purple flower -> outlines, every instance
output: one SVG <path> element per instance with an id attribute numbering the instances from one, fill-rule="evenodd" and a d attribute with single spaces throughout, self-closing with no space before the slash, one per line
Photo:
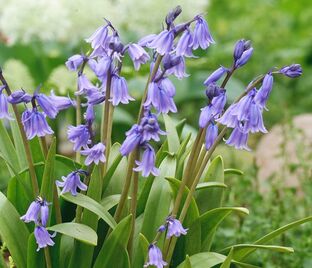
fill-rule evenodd
<path id="1" fill-rule="evenodd" d="M 87 156 L 86 160 L 85 161 L 85 165 L 90 165 L 92 162 L 98 165 L 100 160 L 103 164 L 106 160 L 104 153 L 105 149 L 105 145 L 101 143 L 98 143 L 92 147 L 81 151 L 81 154 Z"/>
<path id="2" fill-rule="evenodd" d="M 174 85 L 169 78 L 163 78 L 159 81 L 158 85 L 159 84 L 161 88 L 165 91 L 168 96 L 173 97 L 175 96 L 176 92 L 175 86 Z"/>
<path id="3" fill-rule="evenodd" d="M 154 141 L 158 141 L 160 140 L 159 135 L 164 135 L 167 133 L 161 130 L 158 122 L 157 117 L 154 113 L 153 115 L 149 110 L 147 111 L 146 111 L 140 122 L 140 125 L 142 129 L 142 134 L 141 143 L 143 142 L 150 141 L 152 138 Z"/>
<path id="4" fill-rule="evenodd" d="M 214 116 L 212 108 L 212 106 L 211 104 L 201 109 L 201 111 L 199 119 L 199 125 L 201 128 L 205 128 L 209 122 L 213 119 Z"/>
<path id="5" fill-rule="evenodd" d="M 75 93 L 76 95 L 80 95 L 85 94 L 88 90 L 97 89 L 88 79 L 84 74 L 80 74 L 78 78 L 78 89 L 80 90 Z"/>
<path id="6" fill-rule="evenodd" d="M 108 36 L 108 25 L 106 25 L 98 28 L 90 37 L 86 39 L 86 42 L 91 43 L 91 47 L 94 49 L 100 46 L 105 47 L 106 40 Z"/>
<path id="7" fill-rule="evenodd" d="M 26 135 L 29 140 L 35 137 L 36 136 L 40 137 L 44 136 L 48 134 L 53 134 L 53 130 L 48 125 L 44 114 L 40 112 L 35 108 L 31 111 L 27 109 L 23 112 L 22 117 L 22 121 Z"/>
<path id="8" fill-rule="evenodd" d="M 123 156 L 127 155 L 134 150 L 136 146 L 138 146 L 141 141 L 142 137 L 142 131 L 143 131 L 142 127 L 136 124 L 132 126 L 130 130 L 126 132 L 126 138 L 122 144 L 120 148 L 120 152 Z"/>
<path id="9" fill-rule="evenodd" d="M 95 119 L 95 117 L 94 108 L 92 104 L 89 104 L 87 107 L 86 112 L 84 116 L 85 120 L 89 123 L 87 124 L 92 124 Z"/>
<path id="10" fill-rule="evenodd" d="M 209 86 L 209 84 L 216 82 L 226 73 L 228 72 L 228 69 L 222 66 L 216 70 L 204 81 L 204 85 L 207 86 Z"/>
<path id="11" fill-rule="evenodd" d="M 265 108 L 265 105 L 267 101 L 273 86 L 273 76 L 271 73 L 267 73 L 269 74 L 266 74 L 263 80 L 262 86 L 261 87 L 257 93 L 254 99 L 254 100 L 258 106 L 262 108 L 262 109 Z"/>
<path id="12" fill-rule="evenodd" d="M 215 141 L 218 135 L 218 129 L 217 125 L 212 122 L 208 125 L 206 132 L 205 139 L 205 146 L 207 150 L 209 150 Z"/>
<path id="13" fill-rule="evenodd" d="M 259 132 L 266 133 L 268 132 L 265 127 L 263 121 L 262 113 L 263 109 L 260 107 L 254 102 L 252 102 L 252 104 L 250 106 L 247 118 L 245 122 L 244 121 L 243 131 L 247 133 L 248 132 L 254 133 Z"/>
<path id="14" fill-rule="evenodd" d="M 83 191 L 86 191 L 87 189 L 87 185 L 85 185 L 82 181 L 81 183 L 79 171 L 72 171 L 67 177 L 63 176 L 62 175 L 62 180 L 64 181 L 56 181 L 56 185 L 63 188 L 61 192 L 61 194 L 63 194 L 67 192 L 71 192 L 72 195 L 75 196 L 77 195 L 77 188 L 78 188 Z"/>
<path id="15" fill-rule="evenodd" d="M 88 104 L 90 104 L 94 105 L 102 103 L 105 99 L 105 91 L 100 91 L 99 89 L 95 88 L 93 89 L 88 89 L 86 93 L 88 101 Z"/>
<path id="16" fill-rule="evenodd" d="M 251 44 L 250 40 L 246 40 L 242 39 L 238 41 L 237 42 L 235 46 L 233 55 L 234 59 L 235 62 L 240 59 L 243 53 L 250 48 Z"/>
<path id="17" fill-rule="evenodd" d="M 37 197 L 36 200 L 31 203 L 25 215 L 23 215 L 20 219 L 27 223 L 32 221 L 36 223 L 37 224 L 41 223 L 44 226 L 46 226 L 48 219 L 49 214 L 49 210 L 48 205 L 50 204 L 40 197 Z"/>
<path id="18" fill-rule="evenodd" d="M 138 41 L 138 45 L 142 46 L 143 47 L 149 46 L 147 45 L 154 40 L 157 35 L 155 34 L 151 34 L 149 35 L 148 35 L 142 38 Z"/>
<path id="19" fill-rule="evenodd" d="M 128 87 L 125 78 L 119 76 L 115 74 L 112 76 L 111 87 L 111 96 L 110 101 L 111 101 L 113 106 L 117 106 L 119 103 L 128 104 L 129 102 L 130 101 L 135 99 L 131 97 L 128 92 Z"/>
<path id="20" fill-rule="evenodd" d="M 85 56 L 81 55 L 77 55 L 79 54 L 75 55 L 74 55 L 69 58 L 68 59 L 65 63 L 66 67 L 71 71 L 76 71 L 86 58 Z"/>
<path id="21" fill-rule="evenodd" d="M 252 55 L 253 53 L 253 49 L 251 46 L 250 48 L 244 51 L 241 56 L 236 62 L 235 64 L 235 68 L 237 68 L 241 67 L 246 64 Z"/>
<path id="22" fill-rule="evenodd" d="M 195 26 L 193 38 L 193 49 L 198 49 L 196 48 L 201 47 L 202 49 L 206 49 L 211 44 L 215 43 L 210 33 L 208 25 L 204 18 L 201 16 L 197 16 L 196 24 Z"/>
<path id="23" fill-rule="evenodd" d="M 168 264 L 162 259 L 162 253 L 161 251 L 156 245 L 152 244 L 149 246 L 148 257 L 148 262 L 143 266 L 146 267 L 151 266 L 155 266 L 158 268 L 162 268 Z"/>
<path id="24" fill-rule="evenodd" d="M 5 86 L 0 86 L 0 119 L 5 118 L 11 120 L 13 119 L 11 115 L 9 113 L 8 98 L 3 92 Z"/>
<path id="25" fill-rule="evenodd" d="M 227 126 L 228 127 L 232 128 L 236 127 L 239 121 L 238 122 L 237 116 L 233 114 L 233 111 L 235 111 L 238 104 L 236 103 L 231 105 L 230 105 L 226 111 L 224 113 L 219 119 L 216 119 L 216 121 L 222 124 Z"/>
<path id="26" fill-rule="evenodd" d="M 85 125 L 79 125 L 77 126 L 69 126 L 68 129 L 67 134 L 68 140 L 74 144 L 73 150 L 76 151 L 78 151 L 82 148 L 80 147 L 85 147 L 91 142 L 90 139 L 90 134 L 87 126 Z"/>
<path id="27" fill-rule="evenodd" d="M 173 45 L 174 35 L 173 31 L 164 30 L 154 38 L 151 42 L 147 44 L 150 48 L 156 49 L 157 52 L 161 55 L 163 55 L 169 53 L 171 50 Z"/>
<path id="28" fill-rule="evenodd" d="M 210 83 L 207 87 L 206 91 L 205 92 L 207 97 L 210 101 L 215 97 L 219 95 L 220 95 L 221 91 L 224 91 L 224 89 L 222 89 L 215 83 Z"/>
<path id="29" fill-rule="evenodd" d="M 235 147 L 237 149 L 244 149 L 248 151 L 250 151 L 250 149 L 247 144 L 248 138 L 248 134 L 241 130 L 241 129 L 239 126 L 234 128 L 229 138 L 226 142 L 227 145 Z"/>
<path id="30" fill-rule="evenodd" d="M 248 115 L 250 107 L 256 94 L 256 89 L 254 88 L 248 92 L 246 96 L 245 96 L 235 105 L 235 109 L 232 110 L 232 114 L 236 116 L 239 121 L 245 120 L 248 119 Z"/>
<path id="31" fill-rule="evenodd" d="M 214 97 L 211 101 L 212 109 L 212 113 L 215 115 L 213 116 L 217 116 L 222 113 L 223 110 L 226 103 L 226 91 L 220 88 L 219 95 Z"/>
<path id="32" fill-rule="evenodd" d="M 167 221 L 168 227 L 168 229 L 166 237 L 169 238 L 173 236 L 178 237 L 182 234 L 182 235 L 186 235 L 188 229 L 184 229 L 180 221 L 171 217 L 168 217 L 166 221 Z"/>
<path id="33" fill-rule="evenodd" d="M 136 44 L 129 44 L 128 51 L 129 55 L 133 62 L 135 70 L 139 70 L 141 64 L 145 64 L 150 58 L 150 57 L 148 54 L 140 45 Z"/>
<path id="34" fill-rule="evenodd" d="M 54 244 L 53 240 L 51 238 L 55 237 L 55 234 L 50 235 L 48 231 L 44 227 L 40 226 L 36 226 L 34 232 L 35 238 L 38 245 L 37 251 L 38 251 L 42 248 L 44 248 L 48 246 L 53 246 Z"/>
<path id="35" fill-rule="evenodd" d="M 46 115 L 50 118 L 54 119 L 58 113 L 58 110 L 55 104 L 56 103 L 53 103 L 52 99 L 44 94 L 40 93 L 35 93 L 34 97 L 35 97 L 38 104 Z"/>
<path id="36" fill-rule="evenodd" d="M 193 36 L 188 27 L 183 33 L 178 42 L 176 48 L 176 55 L 179 56 L 194 57 L 194 55 L 192 53 Z"/>
<path id="37" fill-rule="evenodd" d="M 67 109 L 72 106 L 75 106 L 76 104 L 76 102 L 72 100 L 68 97 L 60 96 L 55 95 L 55 94 L 53 90 L 51 90 L 49 98 L 58 111 Z"/>
<path id="38" fill-rule="evenodd" d="M 302 69 L 300 64 L 291 64 L 293 65 L 286 66 L 280 69 L 279 72 L 280 73 L 288 77 L 293 78 L 298 77 L 302 75 Z"/>
<path id="39" fill-rule="evenodd" d="M 164 64 L 164 69 L 166 69 L 166 74 L 169 75 L 173 74 L 179 79 L 189 76 L 185 71 L 185 61 L 183 57 L 182 56 L 178 56 L 172 55 L 167 54 L 164 58 L 163 60 Z"/>
<path id="40" fill-rule="evenodd" d="M 14 92 L 9 96 L 8 97 L 8 102 L 10 102 L 12 104 L 17 104 L 23 102 L 27 103 L 31 101 L 32 98 L 33 97 L 28 94 L 22 89 Z"/>
<path id="41" fill-rule="evenodd" d="M 144 104 L 145 107 L 149 107 L 147 106 L 152 105 L 157 109 L 158 112 L 163 113 L 168 113 L 169 111 L 173 112 L 177 112 L 177 109 L 172 97 L 168 93 L 165 89 L 165 88 L 159 86 L 159 84 L 154 82 L 151 82 L 148 87 L 148 92 L 146 100 Z"/>
<path id="42" fill-rule="evenodd" d="M 153 148 L 149 145 L 147 145 L 145 150 L 142 156 L 142 160 L 140 161 L 135 161 L 137 167 L 133 169 L 134 171 L 139 172 L 141 171 L 143 177 L 147 177 L 151 174 L 155 175 L 153 176 L 158 176 L 159 174 L 159 169 L 155 167 L 155 152 Z"/>
<path id="43" fill-rule="evenodd" d="M 89 65 L 90 67 L 96 75 L 98 77 L 102 77 L 106 76 L 109 69 L 111 65 L 111 58 L 105 55 L 101 57 L 100 58 L 98 61 L 92 60 L 89 61 Z"/>

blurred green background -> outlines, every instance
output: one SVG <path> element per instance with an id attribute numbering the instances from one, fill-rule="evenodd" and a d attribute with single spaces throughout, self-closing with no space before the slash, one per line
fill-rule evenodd
<path id="1" fill-rule="evenodd" d="M 179 3 L 184 11 L 181 20 L 186 20 L 197 14 L 206 12 L 209 26 L 216 43 L 206 51 L 197 51 L 198 59 L 187 60 L 187 71 L 191 76 L 181 81 L 175 80 L 177 91 L 176 102 L 180 113 L 173 116 L 178 120 L 186 117 L 189 128 L 197 128 L 199 108 L 205 105 L 203 81 L 212 71 L 222 65 L 227 66 L 231 64 L 233 46 L 237 40 L 243 38 L 252 40 L 254 53 L 249 63 L 237 72 L 227 87 L 230 100 L 235 98 L 254 77 L 267 71 L 273 67 L 279 67 L 293 63 L 301 63 L 304 73 L 300 79 L 288 79 L 276 78 L 273 91 L 268 105 L 269 111 L 264 116 L 266 126 L 270 129 L 276 124 L 286 126 L 288 139 L 292 140 L 302 130 L 296 131 L 291 119 L 297 115 L 312 113 L 312 80 L 311 76 L 312 58 L 312 2 L 308 0 L 246 0 L 228 1 L 224 0 L 142 1 L 104 1 L 60 0 L 56 1 L 38 0 L 0 0 L 0 64 L 13 90 L 23 88 L 31 93 L 39 83 L 47 93 L 52 88 L 59 94 L 72 95 L 76 87 L 76 76 L 65 68 L 64 62 L 72 55 L 88 49 L 83 40 L 102 24 L 104 17 L 110 20 L 120 31 L 124 42 L 134 41 L 146 34 L 158 32 L 161 28 L 161 22 L 168 11 Z M 287 136 L 281 144 L 278 157 L 283 160 L 281 168 L 298 177 L 299 186 L 291 187 L 284 187 L 284 178 L 279 174 L 272 175 L 269 180 L 269 191 L 259 193 L 258 189 L 261 179 L 256 159 L 265 155 L 257 156 L 257 145 L 262 136 L 252 136 L 250 142 L 254 152 L 242 153 L 221 146 L 220 150 L 225 156 L 227 167 L 237 167 L 244 170 L 245 176 L 228 178 L 229 189 L 226 198 L 226 205 L 244 205 L 250 209 L 251 214 L 247 219 L 235 218 L 224 224 L 218 238 L 220 248 L 233 243 L 245 243 L 253 241 L 265 233 L 289 222 L 312 214 L 312 177 L 311 172 L 312 154 L 311 143 L 305 144 L 304 149 L 296 150 L 296 161 L 289 160 L 285 151 Z M 254 257 L 253 262 L 264 267 L 312 267 L 312 225 L 306 225 L 284 236 L 278 243 L 293 246 L 297 254 L 287 255 L 262 252 Z M 117 141 L 122 141 L 125 132 L 134 121 L 136 111 L 139 102 L 116 109 L 113 137 Z M 143 67 L 138 74 L 134 72 L 131 62 L 126 58 L 122 74 L 128 79 L 130 92 L 137 100 L 141 96 L 149 67 Z M 63 118 L 69 123 L 74 122 L 74 110 L 60 115 L 53 125 L 60 138 L 65 140 L 66 127 Z M 6 190 L 7 173 L 1 163 L 0 188 Z M 65 143 L 59 143 L 59 150 L 67 154 L 70 150 Z M 303 124 L 303 128 L 312 131 L 312 124 Z"/>

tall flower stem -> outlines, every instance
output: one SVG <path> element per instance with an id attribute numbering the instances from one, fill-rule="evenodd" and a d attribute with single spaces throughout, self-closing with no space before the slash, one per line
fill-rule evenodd
<path id="1" fill-rule="evenodd" d="M 80 125 L 81 123 L 81 99 L 79 95 L 77 95 L 76 98 L 76 126 Z M 80 163 L 81 156 L 79 150 L 76 153 L 76 162 Z"/>
<path id="2" fill-rule="evenodd" d="M 30 175 L 31 179 L 33 194 L 35 198 L 38 196 L 39 192 L 39 188 L 36 174 L 35 170 L 31 153 L 30 146 L 25 133 L 22 123 L 21 118 L 16 105 L 12 103 L 12 106 L 21 136 L 23 144 L 25 151 L 27 161 Z M 5 87 L 6 92 L 8 96 L 12 94 L 12 93 L 8 84 L 3 75 L 2 70 L 0 67 L 0 80 Z"/>
<path id="3" fill-rule="evenodd" d="M 51 258 L 50 255 L 49 248 L 47 247 L 44 248 L 44 252 L 46 263 L 46 268 L 52 268 Z"/>
<path id="4" fill-rule="evenodd" d="M 58 224 L 62 222 L 62 218 L 60 205 L 57 190 L 55 183 L 53 186 L 53 203 L 55 210 L 55 215 L 56 223 Z M 48 151 L 48 149 L 46 139 L 45 137 L 40 137 L 40 140 L 42 151 L 44 155 L 45 159 L 47 159 Z"/>

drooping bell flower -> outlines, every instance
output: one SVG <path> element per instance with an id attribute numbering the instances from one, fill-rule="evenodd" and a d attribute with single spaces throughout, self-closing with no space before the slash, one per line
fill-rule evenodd
<path id="1" fill-rule="evenodd" d="M 148 177 L 151 174 L 155 176 L 158 176 L 159 174 L 159 169 L 155 167 L 155 160 L 156 158 L 154 149 L 148 144 L 147 144 L 144 152 L 142 156 L 142 157 L 141 161 L 135 161 L 137 167 L 133 169 L 134 171 L 138 172 L 142 172 L 142 176 L 144 177 Z"/>
<path id="2" fill-rule="evenodd" d="M 155 141 L 159 141 L 160 139 L 159 135 L 164 135 L 167 133 L 160 129 L 160 128 L 157 117 L 156 115 L 150 112 L 150 110 L 146 110 L 140 122 L 140 126 L 142 127 L 142 136 L 141 140 L 142 144 L 144 142 L 150 141 L 152 139 Z"/>
<path id="3" fill-rule="evenodd" d="M 203 17 L 203 16 L 200 15 L 196 17 L 196 24 L 194 29 L 193 40 L 193 49 L 198 49 L 196 48 L 201 47 L 203 49 L 205 49 L 215 42 L 212 37 L 207 23 Z"/>
<path id="4" fill-rule="evenodd" d="M 216 70 L 204 81 L 204 85 L 207 86 L 209 86 L 209 84 L 217 82 L 224 74 L 228 72 L 228 69 L 222 66 L 220 67 Z"/>
<path id="5" fill-rule="evenodd" d="M 256 89 L 254 88 L 248 92 L 246 96 L 245 96 L 236 104 L 234 109 L 232 110 L 232 114 L 236 116 L 239 121 L 246 120 L 248 117 L 249 110 L 254 98 L 256 94 Z"/>
<path id="6" fill-rule="evenodd" d="M 212 122 L 211 121 L 206 130 L 205 140 L 205 144 L 206 150 L 209 150 L 214 143 L 218 135 L 218 128 L 216 124 Z"/>
<path id="7" fill-rule="evenodd" d="M 270 73 L 269 73 L 265 75 L 262 85 L 259 90 L 256 94 L 254 100 L 257 105 L 261 108 L 265 108 L 265 106 L 271 91 L 273 86 L 273 75 Z"/>
<path id="8" fill-rule="evenodd" d="M 162 268 L 166 266 L 167 264 L 163 259 L 161 250 L 160 250 L 156 245 L 152 244 L 149 246 L 148 255 L 148 262 L 143 267 L 154 266 L 158 268 Z"/>
<path id="9" fill-rule="evenodd" d="M 85 125 L 79 125 L 77 126 L 69 126 L 68 129 L 67 134 L 68 140 L 74 144 L 73 150 L 75 151 L 79 151 L 81 148 L 81 147 L 85 148 L 91 141 L 90 138 L 90 134 L 87 126 Z"/>
<path id="10" fill-rule="evenodd" d="M 38 196 L 35 201 L 32 202 L 29 207 L 25 215 L 21 216 L 20 219 L 27 223 L 32 221 L 37 224 L 41 224 L 44 226 L 46 226 L 48 220 L 49 210 L 48 206 L 49 204 L 48 202 L 39 196 Z"/>
<path id="11" fill-rule="evenodd" d="M 250 106 L 248 113 L 247 119 L 244 122 L 243 131 L 247 133 L 248 132 L 254 133 L 259 132 L 266 133 L 268 132 L 265 127 L 263 122 L 263 118 L 262 115 L 263 109 L 260 107 L 253 101 Z"/>
<path id="12" fill-rule="evenodd" d="M 0 119 L 5 118 L 11 120 L 13 119 L 9 112 L 9 108 L 8 103 L 9 105 L 8 98 L 3 92 L 5 86 L 0 86 Z"/>
<path id="13" fill-rule="evenodd" d="M 89 65 L 90 67 L 96 75 L 98 77 L 102 77 L 107 76 L 107 73 L 111 65 L 112 60 L 109 56 L 105 55 L 103 55 L 97 60 L 99 61 L 91 60 L 89 61 Z"/>
<path id="14" fill-rule="evenodd" d="M 164 66 L 165 71 L 166 69 L 166 75 L 171 75 L 171 74 L 175 75 L 178 79 L 181 79 L 185 77 L 189 76 L 185 71 L 185 61 L 183 57 L 181 56 L 179 56 L 167 54 L 164 58 L 163 60 Z"/>
<path id="15" fill-rule="evenodd" d="M 250 48 L 244 51 L 241 56 L 236 62 L 235 64 L 235 68 L 237 68 L 241 67 L 246 64 L 249 60 L 253 53 L 253 49 L 251 46 Z"/>
<path id="16" fill-rule="evenodd" d="M 74 55 L 69 58 L 68 59 L 65 63 L 65 64 L 68 69 L 68 70 L 73 71 L 77 71 L 78 69 L 84 61 L 85 60 L 87 59 L 86 56 L 80 55 L 81 54 L 77 54 L 75 55 Z"/>
<path id="17" fill-rule="evenodd" d="M 220 118 L 216 119 L 216 121 L 224 125 L 225 125 L 230 128 L 233 128 L 237 126 L 239 121 L 238 122 L 237 116 L 233 114 L 233 110 L 234 112 L 236 109 L 237 103 L 231 104 L 228 108 Z"/>
<path id="18" fill-rule="evenodd" d="M 108 25 L 104 25 L 100 27 L 89 37 L 90 38 L 85 39 L 87 43 L 90 43 L 92 48 L 94 49 L 100 46 L 105 47 L 106 40 L 108 36 Z"/>
<path id="19" fill-rule="evenodd" d="M 36 242 L 38 245 L 37 251 L 38 251 L 42 248 L 44 248 L 48 246 L 52 246 L 55 244 L 51 238 L 55 237 L 56 234 L 55 233 L 51 235 L 47 230 L 45 227 L 41 226 L 36 226 L 34 231 L 34 235 L 36 240 Z"/>
<path id="20" fill-rule="evenodd" d="M 48 134 L 52 134 L 54 133 L 52 129 L 50 127 L 47 122 L 44 114 L 40 112 L 35 108 L 34 107 L 31 111 L 27 109 L 23 112 L 22 117 L 22 121 L 27 138 L 29 140 L 35 137 L 35 136 L 42 137 Z"/>
<path id="21" fill-rule="evenodd" d="M 120 153 L 124 156 L 128 155 L 131 152 L 140 144 L 142 137 L 143 128 L 140 126 L 136 124 L 132 126 L 131 129 L 126 132 L 126 138 L 122 144 L 120 148 Z"/>
<path id="22" fill-rule="evenodd" d="M 168 217 L 166 221 L 167 223 L 167 233 L 166 238 L 169 238 L 173 236 L 178 237 L 179 237 L 182 235 L 186 235 L 188 229 L 183 228 L 183 227 L 180 221 L 171 217 Z"/>
<path id="23" fill-rule="evenodd" d="M 94 88 L 94 89 L 87 90 L 86 95 L 88 102 L 88 104 L 94 105 L 99 104 L 105 101 L 105 91 L 104 91 L 97 89 Z"/>
<path id="24" fill-rule="evenodd" d="M 32 96 L 27 93 L 22 89 L 21 90 L 17 90 L 13 92 L 12 93 L 9 97 L 8 95 L 8 102 L 12 104 L 16 104 L 24 102 L 25 103 L 31 102 Z"/>
<path id="25" fill-rule="evenodd" d="M 43 111 L 49 118 L 54 119 L 58 113 L 57 105 L 54 103 L 50 97 L 45 95 L 46 94 L 39 93 L 35 93 L 34 96 L 38 104 Z"/>
<path id="26" fill-rule="evenodd" d="M 168 31 L 169 30 L 164 30 L 155 37 L 151 42 L 147 44 L 148 46 L 149 47 L 154 49 L 161 55 L 163 55 L 169 53 L 172 49 L 174 37 L 174 34 L 172 30 Z"/>
<path id="27" fill-rule="evenodd" d="M 62 176 L 62 180 L 64 181 L 56 181 L 56 185 L 63 188 L 61 192 L 61 194 L 63 194 L 67 192 L 71 192 L 72 195 L 75 196 L 77 195 L 77 189 L 79 189 L 83 191 L 86 191 L 87 189 L 87 185 L 85 185 L 82 181 L 81 183 L 80 175 L 80 171 L 78 170 L 79 171 L 74 171 L 69 174 L 65 177 L 66 176 Z"/>
<path id="28" fill-rule="evenodd" d="M 139 70 L 141 64 L 145 64 L 150 58 L 150 57 L 148 54 L 140 45 L 132 43 L 133 44 L 129 44 L 128 51 L 128 53 L 133 62 L 135 70 Z"/>
<path id="29" fill-rule="evenodd" d="M 244 149 L 248 151 L 250 151 L 250 149 L 247 144 L 248 138 L 248 133 L 242 131 L 241 126 L 238 126 L 234 128 L 230 136 L 226 142 L 227 145 L 235 147 L 236 149 L 240 149 L 240 150 Z"/>
<path id="30" fill-rule="evenodd" d="M 69 109 L 68 108 L 76 105 L 76 102 L 68 97 L 60 96 L 55 95 L 54 91 L 52 90 L 51 89 L 49 98 L 58 111 L 63 110 Z"/>
<path id="31" fill-rule="evenodd" d="M 100 161 L 104 163 L 106 160 L 104 153 L 105 149 L 105 145 L 101 143 L 99 143 L 90 148 L 82 150 L 80 153 L 83 155 L 87 156 L 85 161 L 85 165 L 89 165 L 92 163 L 96 163 L 94 164 L 98 165 Z"/>
<path id="32" fill-rule="evenodd" d="M 111 100 L 113 106 L 117 106 L 119 103 L 128 104 L 130 100 L 131 101 L 135 99 L 131 97 L 128 92 L 128 87 L 125 78 L 121 77 L 116 74 L 115 73 L 112 77 L 111 86 L 111 95 L 110 102 Z"/>
<path id="33" fill-rule="evenodd" d="M 183 33 L 178 42 L 175 50 L 177 56 L 194 57 L 194 56 L 192 53 L 193 36 L 188 27 Z"/>
<path id="34" fill-rule="evenodd" d="M 149 45 L 149 43 L 153 41 L 157 35 L 155 34 L 150 34 L 148 35 L 143 37 L 138 41 L 138 45 L 143 46 L 141 47 L 145 47 Z"/>
<path id="35" fill-rule="evenodd" d="M 78 90 L 75 94 L 75 95 L 79 95 L 86 94 L 86 93 L 88 90 L 97 89 L 97 87 L 92 84 L 84 74 L 80 74 L 78 78 Z"/>

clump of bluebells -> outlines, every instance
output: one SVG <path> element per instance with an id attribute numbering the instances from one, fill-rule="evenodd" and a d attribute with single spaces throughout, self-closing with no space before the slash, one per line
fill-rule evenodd
<path id="1" fill-rule="evenodd" d="M 76 155 L 76 161 L 80 166 L 55 181 L 54 186 L 60 195 L 52 200 L 46 200 L 34 186 L 33 191 L 36 197 L 21 220 L 35 223 L 34 235 L 39 249 L 55 245 L 52 239 L 56 234 L 50 235 L 47 228 L 49 221 L 49 205 L 57 203 L 60 196 L 72 195 L 72 198 L 79 198 L 83 195 L 89 196 L 90 181 L 95 179 L 92 173 L 97 172 L 100 179 L 97 186 L 102 197 L 106 180 L 114 170 L 107 169 L 111 149 L 114 107 L 124 105 L 136 100 L 132 97 L 122 70 L 124 58 L 129 57 L 136 71 L 140 70 L 141 65 L 149 64 L 149 74 L 136 123 L 125 133 L 125 139 L 119 149 L 120 156 L 127 158 L 127 169 L 124 175 L 123 189 L 113 218 L 118 224 L 126 214 L 132 214 L 132 221 L 128 244 L 128 248 L 132 249 L 136 225 L 138 178 L 139 174 L 148 180 L 157 179 L 161 172 L 157 149 L 169 133 L 159 120 L 163 115 L 178 112 L 174 99 L 177 89 L 170 78 L 185 79 L 190 75 L 186 71 L 186 60 L 196 59 L 196 49 L 205 50 L 215 43 L 204 16 L 197 15 L 189 21 L 182 23 L 175 23 L 182 10 L 179 6 L 166 15 L 164 29 L 159 33 L 146 36 L 136 42 L 124 43 L 118 32 L 110 21 L 106 20 L 86 41 L 90 46 L 88 53 L 72 55 L 65 63 L 69 71 L 75 72 L 77 76 L 77 88 L 73 97 L 56 96 L 52 90 L 50 95 L 43 94 L 40 85 L 31 95 L 22 89 L 11 92 L 1 72 L 0 101 L 0 117 L 12 120 L 13 116 L 9 110 L 9 103 L 13 106 L 16 117 L 23 127 L 19 129 L 27 140 L 23 140 L 26 153 L 29 153 L 27 146 L 29 140 L 39 137 L 43 147 L 46 146 L 45 137 L 54 133 L 47 119 L 54 120 L 61 111 L 74 108 L 76 111 L 77 123 L 67 127 L 67 137 Z M 225 143 L 238 149 L 250 150 L 247 143 L 250 133 L 268 132 L 263 123 L 263 112 L 268 111 L 267 102 L 273 87 L 274 76 L 281 75 L 292 78 L 299 77 L 303 73 L 299 64 L 294 64 L 280 68 L 273 68 L 250 82 L 235 102 L 227 105 L 227 83 L 234 73 L 248 63 L 253 53 L 252 41 L 241 39 L 234 45 L 233 60 L 231 67 L 221 66 L 211 73 L 203 83 L 207 104 L 201 109 L 199 117 L 199 131 L 197 137 L 188 146 L 189 159 L 184 156 L 185 166 L 169 217 L 159 220 L 163 223 L 155 232 L 155 238 L 149 242 L 147 257 L 144 267 L 155 266 L 159 268 L 164 267 L 170 263 L 177 238 L 188 233 L 189 226 L 184 226 L 184 220 L 199 181 L 214 149 L 230 128 L 230 133 Z M 80 223 L 86 210 L 80 201 L 76 210 L 75 222 Z M 100 129 L 95 124 L 95 116 L 96 106 L 102 107 L 103 114 Z M 126 212 L 126 206 L 131 184 L 133 188 L 131 195 L 131 208 Z M 91 81 L 85 72 L 85 68 L 89 68 L 97 78 Z M 19 117 L 16 104 L 22 104 L 23 112 Z M 184 201 L 182 197 L 186 186 L 190 188 Z M 29 171 L 33 168 L 32 158 L 28 157 Z M 37 176 L 31 176 L 35 187 Z M 58 224 L 62 224 L 62 218 L 58 218 Z M 56 206 L 55 210 L 61 213 L 60 208 Z M 160 240 L 163 235 L 166 242 Z"/>

